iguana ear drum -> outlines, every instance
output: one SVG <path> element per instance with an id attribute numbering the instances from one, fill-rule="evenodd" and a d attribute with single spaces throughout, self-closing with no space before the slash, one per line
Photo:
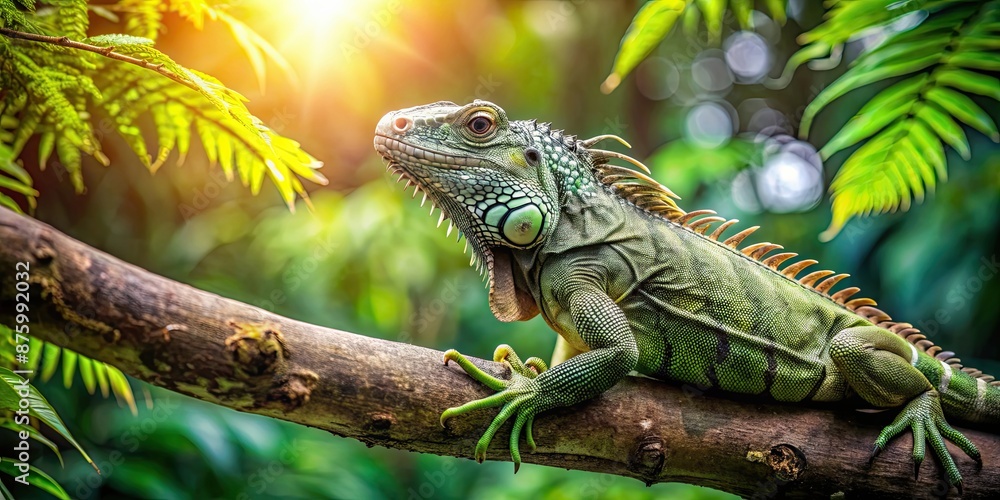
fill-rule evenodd
<path id="1" fill-rule="evenodd" d="M 529 204 L 509 211 L 501 222 L 500 228 L 505 239 L 518 246 L 527 246 L 535 242 L 541 232 L 544 221 L 544 216 L 538 206 L 533 204 Z"/>
<path id="2" fill-rule="evenodd" d="M 485 219 L 486 223 L 496 228 L 505 241 L 515 247 L 527 247 L 536 242 L 542 232 L 545 221 L 545 215 L 539 206 L 531 202 L 519 204 L 515 201 L 512 203 L 495 205 L 487 211 Z M 511 207 L 510 204 L 516 204 L 520 206 Z"/>

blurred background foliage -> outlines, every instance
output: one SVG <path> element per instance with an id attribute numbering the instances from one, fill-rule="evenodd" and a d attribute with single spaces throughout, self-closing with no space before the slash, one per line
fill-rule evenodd
<path id="1" fill-rule="evenodd" d="M 684 209 L 710 208 L 762 228 L 757 235 L 845 273 L 890 314 L 916 324 L 935 342 L 961 354 L 964 364 L 1000 373 L 1000 282 L 996 265 L 1000 241 L 1000 155 L 990 138 L 969 128 L 970 161 L 947 149 L 948 179 L 908 212 L 850 221 L 832 241 L 821 244 L 816 236 L 832 219 L 827 189 L 849 152 L 823 159 L 816 151 L 885 86 L 852 91 L 815 115 L 807 142 L 797 135 L 808 105 L 845 71 L 847 64 L 821 60 L 802 67 L 778 89 L 764 83 L 782 80 L 782 67 L 800 48 L 796 38 L 824 22 L 823 4 L 790 0 L 777 23 L 773 2 L 761 2 L 738 16 L 723 8 L 715 25 L 700 19 L 664 33 L 605 96 L 600 90 L 641 2 L 476 0 L 421 3 L 404 0 L 357 2 L 295 0 L 278 3 L 244 0 L 225 10 L 269 41 L 286 62 L 278 64 L 264 50 L 251 58 L 232 38 L 241 28 L 208 15 L 193 23 L 190 11 L 160 9 L 156 47 L 182 66 L 210 74 L 249 99 L 248 109 L 272 132 L 294 139 L 323 165 L 327 186 L 303 183 L 313 208 L 289 211 L 280 192 L 266 184 L 256 197 L 209 163 L 198 140 L 180 167 L 172 155 L 152 176 L 125 140 L 98 128 L 108 167 L 84 157 L 80 171 L 84 193 L 77 193 L 59 159 L 39 172 L 35 137 L 20 157 L 39 195 L 33 215 L 82 241 L 163 276 L 301 320 L 367 335 L 488 357 L 501 341 L 528 355 L 548 356 L 556 338 L 541 320 L 503 325 L 490 315 L 484 285 L 454 241 L 389 179 L 371 145 L 374 124 L 386 111 L 439 100 L 489 99 L 503 106 L 511 117 L 542 119 L 581 137 L 613 132 L 626 138 L 660 181 L 682 196 Z M 35 383 L 102 471 L 101 476 L 62 440 L 64 466 L 48 449 L 37 450 L 34 465 L 52 475 L 75 498 L 287 498 L 721 498 L 729 495 L 679 483 L 647 487 L 631 479 L 525 465 L 515 477 L 509 463 L 484 463 L 374 448 L 312 429 L 219 408 L 132 381 L 140 400 L 136 417 L 117 401 L 89 395 L 80 377 L 67 386 L 59 378 Z M 873 24 L 841 41 L 838 58 L 849 62 L 909 26 Z M 122 32 L 114 2 L 92 2 L 89 35 Z M 992 117 L 999 115 L 996 101 L 974 98 Z M 11 489 L 18 498 L 42 495 L 37 490 Z M 9 450 L 14 438 L 4 432 L 0 448 Z M 148 143 L 154 144 L 152 119 L 146 125 Z"/>

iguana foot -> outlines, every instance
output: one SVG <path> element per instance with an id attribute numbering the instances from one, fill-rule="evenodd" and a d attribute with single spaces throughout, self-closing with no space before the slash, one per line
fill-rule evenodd
<path id="1" fill-rule="evenodd" d="M 474 365 L 464 356 L 454 350 L 447 351 L 444 356 L 445 362 L 454 361 L 465 370 L 468 375 L 499 393 L 488 397 L 466 403 L 458 407 L 449 408 L 442 413 L 441 420 L 443 426 L 449 418 L 479 409 L 502 406 L 500 411 L 478 442 L 475 449 L 475 458 L 480 463 L 485 460 L 487 448 L 498 430 L 511 416 L 515 417 L 510 440 L 510 451 L 516 474 L 520 466 L 519 439 L 523 430 L 530 450 L 535 450 L 535 443 L 532 436 L 532 425 L 534 417 L 538 411 L 539 384 L 536 378 L 546 367 L 544 362 L 537 358 L 530 358 L 523 363 L 509 346 L 501 345 L 495 350 L 494 359 L 505 364 L 511 368 L 511 378 L 506 380 L 493 377 Z"/>
<path id="2" fill-rule="evenodd" d="M 930 443 L 931 447 L 943 466 L 949 483 L 962 491 L 962 478 L 945 444 L 945 438 L 951 441 L 977 462 L 981 468 L 982 462 L 980 452 L 972 441 L 953 428 L 946 422 L 937 391 L 931 390 L 921 394 L 910 401 L 891 424 L 883 429 L 877 438 L 869 461 L 870 465 L 880 451 L 884 449 L 888 442 L 903 431 L 907 427 L 911 427 L 913 434 L 913 457 L 915 478 L 919 473 L 919 468 L 924 458 L 926 443 Z"/>

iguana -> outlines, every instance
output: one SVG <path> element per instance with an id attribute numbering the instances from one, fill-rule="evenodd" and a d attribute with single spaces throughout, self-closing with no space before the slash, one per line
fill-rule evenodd
<path id="1" fill-rule="evenodd" d="M 522 361 L 508 345 L 498 346 L 493 359 L 510 365 L 511 379 L 494 379 L 453 349 L 444 355 L 498 394 L 445 410 L 440 421 L 480 408 L 502 407 L 475 447 L 475 458 L 481 462 L 495 433 L 508 419 L 514 419 L 509 448 L 516 470 L 520 463 L 519 442 L 522 433 L 533 450 L 532 421 L 539 412 L 588 400 L 604 392 L 634 370 L 646 376 L 790 402 L 832 402 L 860 398 L 877 408 L 902 408 L 895 420 L 876 437 L 871 459 L 908 426 L 913 431 L 915 474 L 924 458 L 925 439 L 940 460 L 949 482 L 961 489 L 961 476 L 943 440 L 950 440 L 982 466 L 977 446 L 947 423 L 944 417 L 991 424 L 1000 423 L 1000 389 L 990 376 L 962 365 L 952 352 L 941 350 L 910 324 L 894 321 L 869 298 L 853 298 L 859 288 L 830 289 L 848 275 L 822 269 L 799 276 L 818 261 L 807 259 L 779 267 L 798 256 L 766 241 L 739 247 L 757 226 L 722 237 L 737 221 L 716 216 L 712 210 L 683 211 L 676 202 L 678 196 L 650 177 L 643 164 L 621 153 L 595 148 L 598 142 L 619 137 L 604 134 L 584 141 L 535 121 L 511 121 L 498 105 L 479 100 L 463 106 L 442 102 L 390 112 L 377 124 L 374 147 L 396 173 L 441 212 L 438 222 L 454 222 L 473 250 L 472 260 L 488 273 L 490 307 L 500 321 L 528 320 L 539 313 L 565 343 L 551 370 L 538 357 Z M 615 159 L 631 163 L 636 169 L 610 164 Z"/>

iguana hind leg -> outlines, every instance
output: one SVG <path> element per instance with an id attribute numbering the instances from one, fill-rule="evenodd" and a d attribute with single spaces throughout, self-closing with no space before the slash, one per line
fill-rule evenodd
<path id="1" fill-rule="evenodd" d="M 929 443 L 944 468 L 949 482 L 961 489 L 961 477 L 952 457 L 946 448 L 944 438 L 950 440 L 975 460 L 980 461 L 979 452 L 973 443 L 946 422 L 938 392 L 914 365 L 919 354 L 907 341 L 877 326 L 862 326 L 842 330 L 832 340 L 830 354 L 836 366 L 853 390 L 870 403 L 879 407 L 903 407 L 897 418 L 878 435 L 872 454 L 872 460 L 891 440 L 909 426 L 914 434 L 913 456 L 916 475 L 924 458 L 925 444 Z"/>

